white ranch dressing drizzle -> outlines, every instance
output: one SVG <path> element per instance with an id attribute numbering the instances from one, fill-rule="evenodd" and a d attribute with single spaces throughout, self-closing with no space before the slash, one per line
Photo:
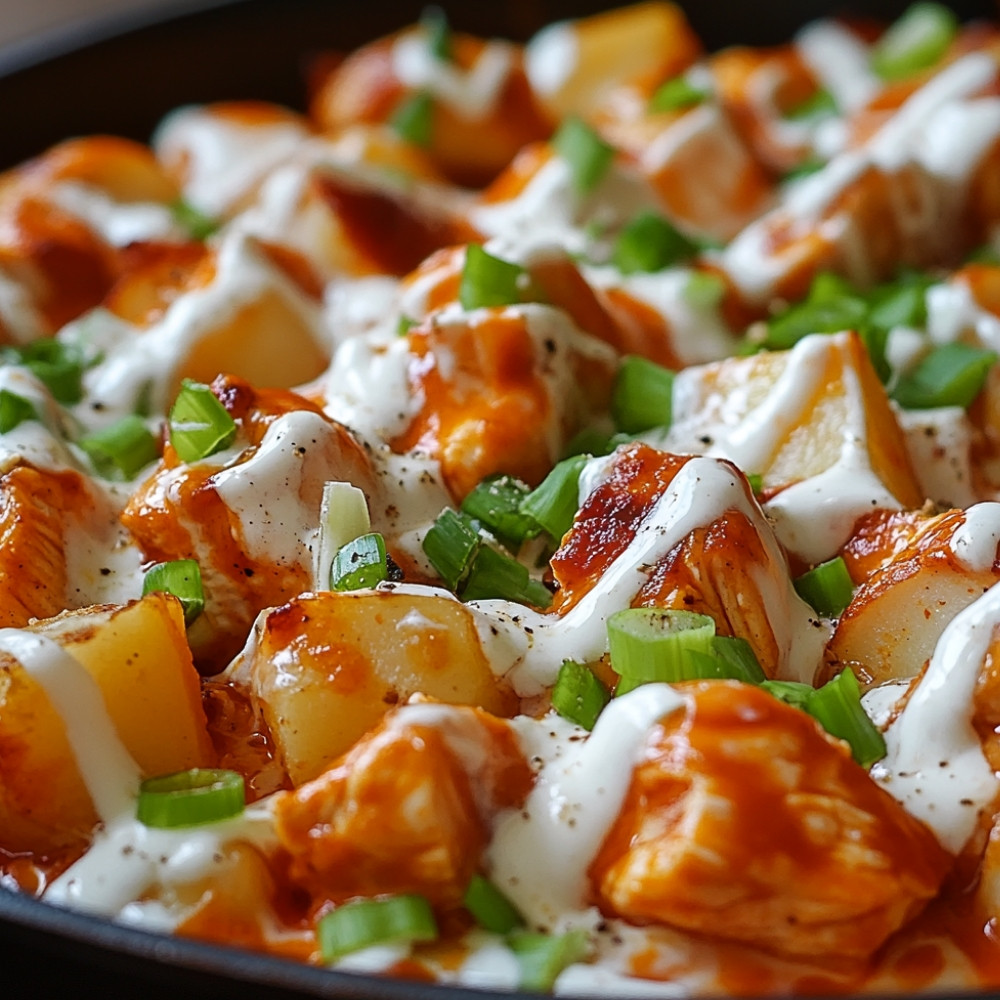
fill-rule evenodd
<path id="1" fill-rule="evenodd" d="M 957 854 L 975 829 L 981 813 L 992 807 L 1000 786 L 983 753 L 981 742 L 972 725 L 972 705 L 975 686 L 1000 618 L 1000 585 L 994 585 L 988 592 L 957 615 L 943 631 L 925 672 L 919 680 L 904 710 L 886 732 L 887 757 L 873 766 L 871 776 L 913 815 L 928 825 L 945 848 Z"/>
<path id="2" fill-rule="evenodd" d="M 39 311 L 26 284 L 16 279 L 0 266 L 0 326 L 15 344 L 24 344 L 48 333 L 48 324 Z"/>
<path id="3" fill-rule="evenodd" d="M 0 650 L 15 658 L 29 675 L 40 684 L 52 705 L 62 719 L 82 779 L 100 819 L 105 822 L 134 809 L 135 794 L 140 780 L 140 770 L 119 737 L 98 684 L 84 666 L 54 640 L 38 633 L 12 628 L 0 629 Z"/>
<path id="4" fill-rule="evenodd" d="M 318 344 L 325 347 L 328 339 L 323 328 L 321 307 L 308 298 L 291 280 L 269 262 L 251 239 L 235 232 L 219 243 L 215 277 L 207 286 L 187 292 L 172 303 L 161 320 L 145 330 L 134 330 L 132 338 L 122 338 L 113 354 L 84 374 L 84 385 L 90 399 L 102 402 L 109 411 L 120 415 L 131 411 L 136 399 L 153 387 L 151 405 L 164 411 L 167 406 L 166 392 L 179 362 L 193 350 L 200 339 L 209 336 L 267 293 L 274 293 L 290 308 Z"/>
<path id="5" fill-rule="evenodd" d="M 536 695 L 553 683 L 563 660 L 595 661 L 607 652 L 607 618 L 615 611 L 628 607 L 647 579 L 651 568 L 694 529 L 711 524 L 729 510 L 741 511 L 755 527 L 768 557 L 768 566 L 747 568 L 754 582 L 766 594 L 765 604 L 779 649 L 778 671 L 783 678 L 811 682 L 828 634 L 792 588 L 785 559 L 759 509 L 748 500 L 744 487 L 725 464 L 713 458 L 692 458 L 680 470 L 639 527 L 634 538 L 579 603 L 561 617 L 534 612 L 521 606 L 498 600 L 471 601 L 468 605 L 476 614 L 481 641 L 494 670 L 508 678 L 520 696 Z"/>
<path id="6" fill-rule="evenodd" d="M 839 110 L 843 113 L 850 113 L 864 106 L 880 89 L 881 83 L 871 70 L 868 47 L 855 33 L 835 21 L 825 19 L 809 23 L 795 35 L 794 45 L 800 57 L 817 79 L 821 87 L 833 96 Z"/>
<path id="7" fill-rule="evenodd" d="M 986 573 L 991 571 L 997 558 L 997 547 L 1000 542 L 1000 503 L 988 501 L 973 505 L 965 510 L 963 519 L 950 538 L 950 548 L 964 568 L 973 573 Z"/>
<path id="8" fill-rule="evenodd" d="M 315 495 L 321 494 L 320 469 L 310 462 L 311 453 L 321 450 L 339 431 L 320 415 L 308 410 L 294 410 L 280 416 L 269 425 L 256 451 L 245 461 L 229 466 L 212 475 L 211 484 L 224 502 L 239 520 L 248 555 L 253 558 L 309 567 L 312 559 L 309 548 L 318 533 L 319 510 L 305 506 L 303 493 L 310 477 L 314 479 Z"/>
<path id="9" fill-rule="evenodd" d="M 118 202 L 98 187 L 74 181 L 61 181 L 49 187 L 47 194 L 50 201 L 64 211 L 85 223 L 113 247 L 124 247 L 134 242 L 163 240 L 180 241 L 186 237 L 169 206 L 153 202 Z"/>
<path id="10" fill-rule="evenodd" d="M 979 305 L 969 284 L 960 278 L 929 286 L 925 294 L 927 313 L 926 331 L 934 344 L 941 345 L 961 340 L 964 334 L 973 334 L 981 345 L 996 350 L 1000 350 L 1000 318 Z"/>
<path id="11" fill-rule="evenodd" d="M 667 684 L 652 684 L 613 700 L 600 716 L 592 733 L 586 737 L 585 731 L 552 714 L 541 720 L 521 718 L 512 721 L 526 757 L 541 761 L 535 784 L 522 808 L 504 811 L 496 821 L 485 859 L 492 879 L 523 913 L 528 923 L 558 933 L 572 926 L 592 926 L 602 918 L 587 906 L 587 869 L 618 814 L 649 729 L 663 717 L 683 706 L 683 699 Z"/>
<path id="12" fill-rule="evenodd" d="M 427 91 L 461 117 L 470 120 L 482 119 L 494 111 L 515 64 L 515 49 L 508 43 L 497 41 L 487 42 L 473 65 L 465 71 L 451 61 L 437 57 L 428 43 L 427 35 L 422 29 L 401 34 L 392 46 L 391 58 L 393 71 L 400 82 L 409 89 Z"/>
<path id="13" fill-rule="evenodd" d="M 212 113 L 207 109 L 195 106 L 177 108 L 165 117 L 154 132 L 152 145 L 159 159 L 165 162 L 184 162 L 187 173 L 183 185 L 184 197 L 193 207 L 211 217 L 224 216 L 246 197 L 263 177 L 292 155 L 309 134 L 304 124 L 288 120 L 248 123 Z"/>

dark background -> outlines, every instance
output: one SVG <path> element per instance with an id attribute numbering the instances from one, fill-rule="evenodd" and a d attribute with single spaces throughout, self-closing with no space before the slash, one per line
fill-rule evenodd
<path id="1" fill-rule="evenodd" d="M 0 168 L 13 165 L 67 136 L 104 132 L 146 141 L 161 116 L 178 104 L 255 97 L 302 109 L 305 97 L 305 73 L 311 57 L 325 50 L 348 50 L 373 37 L 418 19 L 424 0 L 243 0 L 148 26 L 103 42 L 92 41 L 93 30 L 120 32 L 129 27 L 129 19 L 101 20 L 96 29 L 54 34 L 0 56 Z M 681 0 L 694 27 L 711 50 L 737 41 L 756 45 L 783 42 L 800 24 L 826 13 L 846 11 L 890 19 L 907 7 L 907 0 L 742 0 Z M 446 11 L 455 27 L 475 33 L 525 39 L 543 25 L 558 18 L 594 12 L 615 5 L 608 0 L 511 0 L 504 2 L 432 0 Z M 951 4 L 964 18 L 996 14 L 996 0 L 958 0 Z M 45 60 L 37 65 L 22 65 L 30 60 Z"/>
<path id="2" fill-rule="evenodd" d="M 425 3 L 384 0 L 240 0 L 158 24 L 102 20 L 89 30 L 53 33 L 30 45 L 0 53 L 0 168 L 12 165 L 69 136 L 103 132 L 147 140 L 161 116 L 178 104 L 254 97 L 303 109 L 309 60 L 322 51 L 345 50 L 417 19 Z M 346 1000 L 468 1000 L 476 994 L 337 976 L 323 971 L 183 941 L 157 938 L 75 914 L 58 911 L 0 889 L 0 998 L 42 1000 L 86 995 L 143 1000 L 208 1000 L 214 998 L 283 1000 L 304 996 L 331 996 Z M 844 12 L 891 19 L 908 6 L 907 0 L 856 0 L 847 3 L 816 0 L 684 0 L 691 22 L 710 50 L 735 42 L 759 45 L 782 42 L 804 22 L 824 14 Z M 502 2 L 437 0 L 457 29 L 524 40 L 551 20 L 594 12 L 614 5 L 603 1 L 515 0 Z M 963 18 L 997 15 L 994 0 L 958 0 L 952 5 Z"/>

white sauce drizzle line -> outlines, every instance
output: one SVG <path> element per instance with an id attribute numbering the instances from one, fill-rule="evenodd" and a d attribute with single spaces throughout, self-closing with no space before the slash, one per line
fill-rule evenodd
<path id="1" fill-rule="evenodd" d="M 116 728 L 109 714 L 100 687 L 83 665 L 55 641 L 41 634 L 9 628 L 0 630 L 0 649 L 15 658 L 29 675 L 40 684 L 65 725 L 67 736 L 83 780 L 99 816 L 105 822 L 127 811 L 132 812 L 140 777 L 139 768 L 118 736 Z"/>
<path id="2" fill-rule="evenodd" d="M 940 637 L 929 664 L 905 708 L 886 733 L 888 756 L 872 768 L 871 775 L 911 814 L 929 826 L 945 848 L 955 853 L 960 851 L 976 827 L 980 814 L 991 807 L 1000 788 L 971 720 L 974 689 L 1000 617 L 1000 583 L 950 621 Z"/>
<path id="3" fill-rule="evenodd" d="M 652 725 L 685 703 L 668 684 L 652 684 L 612 701 L 601 715 L 592 733 L 584 739 L 584 731 L 553 715 L 541 720 L 523 718 L 512 721 L 527 756 L 544 760 L 535 785 L 522 809 L 508 810 L 498 819 L 486 857 L 492 877 L 531 923 L 558 932 L 583 921 L 591 925 L 600 914 L 586 914 L 587 870 L 622 806 L 632 771 Z"/>

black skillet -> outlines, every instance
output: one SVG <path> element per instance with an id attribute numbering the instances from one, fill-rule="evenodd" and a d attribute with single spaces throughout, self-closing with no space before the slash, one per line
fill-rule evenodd
<path id="1" fill-rule="evenodd" d="M 95 19 L 0 52 L 0 169 L 11 166 L 66 137 L 102 132 L 146 140 L 165 112 L 181 104 L 253 97 L 303 109 L 309 60 L 322 51 L 346 50 L 419 18 L 423 0 L 222 0 L 182 0 L 142 14 Z M 0 999 L 63 998 L 82 995 L 143 1000 L 241 1000 L 334 997 L 340 1000 L 479 1000 L 509 996 L 341 974 L 232 949 L 154 935 L 80 914 L 58 910 L 0 888 Z M 689 0 L 682 2 L 694 27 L 710 49 L 738 42 L 757 45 L 783 42 L 800 25 L 823 14 L 844 11 L 890 20 L 907 6 L 907 0 Z M 436 0 L 458 29 L 524 40 L 550 20 L 599 11 L 612 4 L 598 0 L 512 0 L 484 3 Z M 956 0 L 950 5 L 964 18 L 998 15 L 992 0 Z M 1000 1000 L 999 993 L 963 995 Z"/>

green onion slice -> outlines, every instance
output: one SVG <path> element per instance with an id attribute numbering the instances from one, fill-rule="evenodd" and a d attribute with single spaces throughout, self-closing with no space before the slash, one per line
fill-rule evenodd
<path id="1" fill-rule="evenodd" d="M 845 669 L 833 679 L 812 693 L 808 701 L 806 710 L 830 733 L 846 741 L 851 747 L 852 755 L 857 763 L 866 768 L 885 756 L 886 748 L 883 736 L 871 721 L 861 705 L 860 685 L 852 670 Z"/>
<path id="2" fill-rule="evenodd" d="M 148 779 L 141 783 L 137 804 L 137 819 L 147 826 L 166 829 L 193 826 L 221 821 L 239 815 L 245 807 L 244 779 L 240 774 L 232 770 L 194 768 Z"/>
<path id="3" fill-rule="evenodd" d="M 83 395 L 82 380 L 83 372 L 89 363 L 76 345 L 69 344 L 50 338 L 41 338 L 28 344 L 17 347 L 9 346 L 0 348 L 0 363 L 23 366 L 32 372 L 48 389 L 54 399 L 61 403 L 72 404 L 79 402 Z"/>
<path id="4" fill-rule="evenodd" d="M 208 216 L 193 206 L 183 198 L 179 198 L 170 205 L 171 211 L 176 220 L 194 241 L 203 241 L 217 231 L 221 225 L 219 221 Z"/>
<path id="5" fill-rule="evenodd" d="M 694 308 L 707 309 L 718 306 L 725 294 L 727 285 L 719 275 L 703 271 L 692 270 L 682 293 L 686 302 Z"/>
<path id="6" fill-rule="evenodd" d="M 420 25 L 427 37 L 428 48 L 436 59 L 443 62 L 449 61 L 452 56 L 452 43 L 451 32 L 447 16 L 443 9 L 437 6 L 431 6 L 424 8 L 420 18 Z"/>
<path id="7" fill-rule="evenodd" d="M 793 581 L 796 592 L 822 616 L 832 618 L 838 617 L 852 600 L 854 585 L 843 558 L 838 556 L 813 568 Z"/>
<path id="8" fill-rule="evenodd" d="M 481 927 L 498 934 L 506 934 L 524 925 L 524 919 L 512 902 L 488 879 L 481 875 L 474 874 L 463 897 L 463 904 Z"/>
<path id="9" fill-rule="evenodd" d="M 401 138 L 419 147 L 426 148 L 431 145 L 433 130 L 433 98 L 427 91 L 418 91 L 410 96 L 399 105 L 392 116 L 390 124 Z"/>
<path id="10" fill-rule="evenodd" d="M 561 666 L 551 694 L 553 708 L 563 717 L 587 730 L 592 730 L 601 712 L 610 700 L 611 695 L 606 687 L 586 665 L 566 659 Z"/>
<path id="11" fill-rule="evenodd" d="M 319 517 L 319 539 L 315 549 L 315 558 L 313 570 L 317 590 L 327 588 L 331 579 L 333 561 L 338 551 L 349 542 L 371 531 L 371 524 L 367 501 L 363 491 L 349 482 L 329 481 L 324 484 Z"/>
<path id="12" fill-rule="evenodd" d="M 569 530 L 579 507 L 579 480 L 581 472 L 589 459 L 589 455 L 581 454 L 558 462 L 538 487 L 521 501 L 520 510 L 538 524 L 558 543 Z"/>
<path id="13" fill-rule="evenodd" d="M 592 128 L 577 117 L 567 117 L 551 140 L 553 147 L 570 168 L 573 186 L 578 194 L 583 195 L 591 193 L 605 176 L 614 158 L 614 148 L 604 141 Z"/>
<path id="14" fill-rule="evenodd" d="M 317 927 L 320 950 L 324 961 L 331 962 L 351 953 L 370 947 L 401 942 L 423 942 L 437 940 L 438 930 L 431 906 L 427 899 L 417 894 L 403 894 L 394 896 L 352 901 L 338 907 L 321 918 Z"/>
<path id="15" fill-rule="evenodd" d="M 373 588 L 388 578 L 387 555 L 383 536 L 376 532 L 369 532 L 354 539 L 342 546 L 335 555 L 331 570 L 331 589 L 335 591 L 350 591 Z"/>
<path id="16" fill-rule="evenodd" d="M 619 234 L 613 253 L 612 262 L 623 275 L 640 272 L 653 273 L 694 256 L 700 248 L 678 230 L 664 216 L 649 210 L 638 213 Z"/>
<path id="17" fill-rule="evenodd" d="M 524 931 L 513 932 L 508 938 L 508 945 L 517 957 L 521 967 L 519 989 L 530 992 L 549 992 L 561 972 L 569 966 L 585 958 L 589 949 L 585 932 L 578 929 L 559 935 L 553 935 Z"/>
<path id="18" fill-rule="evenodd" d="M 472 559 L 466 579 L 460 590 L 459 595 L 463 601 L 499 599 L 545 608 L 551 603 L 552 595 L 542 582 L 531 579 L 527 568 L 519 562 L 485 545 L 481 545 Z"/>
<path id="19" fill-rule="evenodd" d="M 467 575 L 473 559 L 481 544 L 477 523 L 466 515 L 447 508 L 440 514 L 423 539 L 422 548 L 429 561 L 449 589 L 456 590 Z"/>
<path id="20" fill-rule="evenodd" d="M 471 310 L 483 307 L 499 307 L 514 304 L 521 300 L 521 282 L 525 270 L 518 265 L 501 259 L 490 254 L 477 244 L 471 244 L 466 247 L 465 261 L 460 281 L 458 299 L 464 310 Z"/>
<path id="21" fill-rule="evenodd" d="M 13 430 L 23 422 L 33 420 L 40 420 L 34 404 L 30 400 L 7 389 L 0 389 L 0 434 L 5 434 Z"/>
<path id="22" fill-rule="evenodd" d="M 742 637 L 724 636 L 714 636 L 712 643 L 712 655 L 723 665 L 719 668 L 722 677 L 739 680 L 752 684 L 759 684 L 765 680 L 766 676 L 749 642 Z"/>
<path id="23" fill-rule="evenodd" d="M 616 425 L 621 431 L 631 434 L 640 433 L 655 427 L 668 427 L 672 419 L 672 404 L 674 372 L 640 356 L 632 355 L 624 357 L 618 370 L 612 394 L 611 413 Z"/>
<path id="24" fill-rule="evenodd" d="M 157 439 L 148 428 L 143 418 L 133 414 L 125 417 L 110 426 L 78 440 L 77 444 L 88 456 L 98 474 L 107 479 L 126 481 L 133 479 L 139 471 L 159 458 L 159 449 Z"/>
<path id="25" fill-rule="evenodd" d="M 711 94 L 705 89 L 697 86 L 683 75 L 668 80 L 658 87 L 650 99 L 649 104 L 649 110 L 653 112 L 669 112 L 683 110 L 696 106 L 706 101 Z"/>
<path id="26" fill-rule="evenodd" d="M 167 418 L 171 443 L 182 461 L 190 463 L 203 459 L 229 446 L 236 437 L 236 424 L 232 417 L 212 392 L 210 386 L 186 378 Z"/>
<path id="27" fill-rule="evenodd" d="M 170 593 L 179 600 L 183 609 L 185 624 L 189 627 L 203 611 L 205 602 L 199 563 L 191 558 L 156 564 L 147 571 L 143 580 L 142 596 L 158 591 Z"/>
<path id="28" fill-rule="evenodd" d="M 808 98 L 786 111 L 783 117 L 792 121 L 805 121 L 811 119 L 830 116 L 837 113 L 838 109 L 836 102 L 832 94 L 824 88 L 820 88 Z"/>
<path id="29" fill-rule="evenodd" d="M 716 623 L 709 616 L 682 610 L 646 607 L 625 609 L 609 616 L 607 625 L 611 666 L 621 677 L 615 694 L 624 694 L 645 683 L 654 682 L 673 683 L 707 676 L 721 676 L 714 667 L 713 644 Z"/>
<path id="30" fill-rule="evenodd" d="M 904 409 L 923 409 L 950 406 L 968 407 L 981 391 L 990 369 L 997 359 L 997 354 L 992 351 L 957 342 L 943 345 L 934 349 L 919 362 L 915 368 L 900 378 L 891 395 Z"/>
<path id="31" fill-rule="evenodd" d="M 831 333 L 861 327 L 868 314 L 868 302 L 854 291 L 848 283 L 838 276 L 822 272 L 814 278 L 806 299 L 790 308 L 768 323 L 768 333 L 764 346 L 772 350 L 789 349 L 805 336 L 815 333 Z"/>
<path id="32" fill-rule="evenodd" d="M 539 534 L 542 528 L 534 518 L 521 510 L 521 504 L 531 492 L 526 484 L 512 476 L 500 475 L 485 479 L 472 490 L 461 503 L 462 512 L 476 520 L 485 527 L 504 545 L 516 552 L 522 542 Z"/>
<path id="33" fill-rule="evenodd" d="M 912 5 L 884 32 L 871 51 L 871 66 L 883 80 L 890 81 L 904 79 L 936 64 L 946 52 L 958 32 L 958 19 L 953 11 L 942 4 L 930 2 L 917 2 Z"/>

